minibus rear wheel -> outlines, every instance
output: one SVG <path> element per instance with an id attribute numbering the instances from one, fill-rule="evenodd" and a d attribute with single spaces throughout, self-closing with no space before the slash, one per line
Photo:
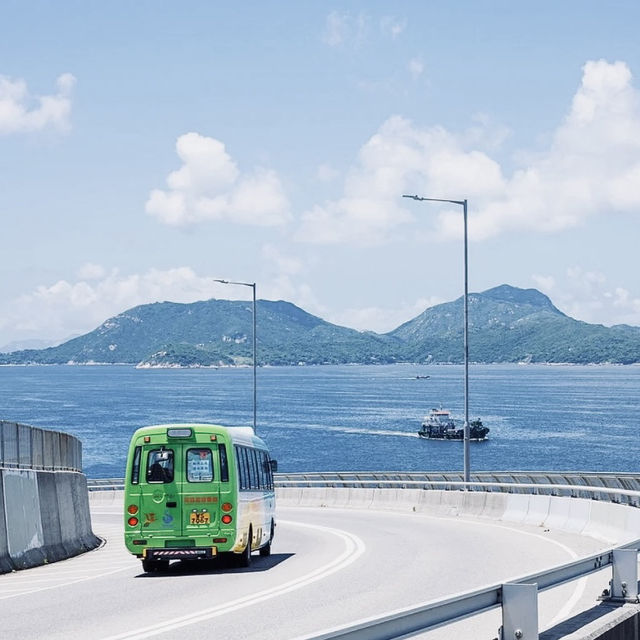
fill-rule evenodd
<path id="1" fill-rule="evenodd" d="M 155 572 L 163 571 L 167 569 L 169 564 L 169 560 L 153 560 L 143 559 L 142 562 L 143 570 L 148 573 Z"/>
<path id="2" fill-rule="evenodd" d="M 250 526 L 248 534 L 248 540 L 247 545 L 243 551 L 240 555 L 238 559 L 238 565 L 241 567 L 249 567 L 251 563 L 251 554 L 252 530 Z"/>
<path id="3" fill-rule="evenodd" d="M 271 546 L 274 535 L 274 523 L 272 519 L 271 524 L 270 535 L 269 540 L 267 544 L 261 548 L 259 552 L 261 557 L 267 557 L 271 555 Z"/>

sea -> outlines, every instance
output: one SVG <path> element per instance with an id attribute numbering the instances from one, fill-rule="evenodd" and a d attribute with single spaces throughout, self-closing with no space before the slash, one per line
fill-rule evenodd
<path id="1" fill-rule="evenodd" d="M 461 425 L 464 413 L 464 370 L 461 365 L 401 365 L 262 367 L 257 370 L 257 432 L 267 443 L 282 472 L 343 471 L 463 471 L 463 444 L 458 441 L 431 441 L 416 436 L 422 421 L 431 408 L 445 407 Z M 470 471 L 525 470 L 640 472 L 640 366 L 502 365 L 471 365 L 469 371 L 469 419 L 480 418 L 490 429 L 488 441 L 470 443 Z M 161 423 L 206 422 L 232 426 L 253 424 L 253 374 L 251 368 L 139 369 L 126 365 L 60 366 L 0 366 L 0 419 L 73 434 L 83 442 L 83 468 L 88 478 L 122 478 L 129 439 L 137 427 Z"/>

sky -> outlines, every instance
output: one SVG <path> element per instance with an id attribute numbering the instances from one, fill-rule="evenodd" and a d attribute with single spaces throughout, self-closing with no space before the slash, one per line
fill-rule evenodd
<path id="1" fill-rule="evenodd" d="M 272 1 L 239 2 L 138 0 L 131 2 L 0 0 L 0 346 L 26 346 L 36 339 L 51 344 L 89 331 L 132 306 L 158 301 L 190 302 L 210 298 L 251 299 L 250 288 L 213 282 L 216 278 L 256 284 L 258 299 L 287 300 L 328 321 L 362 330 L 389 331 L 433 305 L 458 298 L 464 292 L 462 206 L 405 199 L 404 194 L 468 202 L 469 290 L 479 292 L 501 284 L 540 289 L 563 312 L 588 323 L 640 325 L 640 276 L 636 265 L 640 234 L 640 8 L 638 0 L 375 1 L 350 2 Z"/>

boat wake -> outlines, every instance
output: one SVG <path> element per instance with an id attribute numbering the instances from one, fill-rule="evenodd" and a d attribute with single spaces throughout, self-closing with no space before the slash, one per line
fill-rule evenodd
<path id="1" fill-rule="evenodd" d="M 350 434 L 369 435 L 395 437 L 419 438 L 416 432 L 380 429 L 372 429 L 357 427 L 352 427 L 336 425 L 331 426 L 315 424 L 301 425 L 290 425 L 286 427 L 289 429 L 295 429 L 319 431 Z"/>

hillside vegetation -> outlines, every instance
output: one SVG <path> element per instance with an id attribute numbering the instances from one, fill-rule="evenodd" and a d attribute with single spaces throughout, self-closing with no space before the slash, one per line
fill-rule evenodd
<path id="1" fill-rule="evenodd" d="M 213 299 L 189 304 L 166 302 L 138 306 L 107 320 L 92 332 L 47 349 L 33 349 L 0 354 L 0 364 L 128 363 L 143 366 L 220 366 L 250 364 L 252 360 L 252 303 Z M 288 302 L 259 300 L 257 304 L 258 344 L 259 365 L 275 365 L 408 362 L 459 363 L 463 361 L 463 298 L 426 309 L 417 317 L 386 334 L 358 331 L 329 323 Z M 580 322 L 560 312 L 545 295 L 534 289 L 525 290 L 503 285 L 483 292 L 469 294 L 469 356 L 473 362 L 623 363 L 640 363 L 640 328 L 623 325 L 608 327 Z"/>

